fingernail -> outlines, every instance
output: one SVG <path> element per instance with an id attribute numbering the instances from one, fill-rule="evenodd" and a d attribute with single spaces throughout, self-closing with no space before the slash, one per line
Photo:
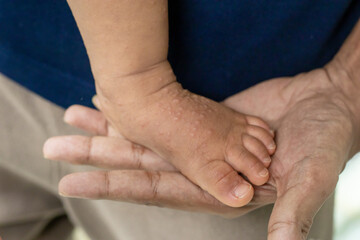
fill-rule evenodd
<path id="1" fill-rule="evenodd" d="M 68 197 L 70 196 L 62 192 L 59 192 L 59 195 L 63 197 Z"/>
<path id="2" fill-rule="evenodd" d="M 71 122 L 71 114 L 70 116 L 66 110 L 63 118 L 63 120 L 65 123 L 69 123 L 70 120 Z"/>
<path id="3" fill-rule="evenodd" d="M 52 159 L 56 157 L 54 154 L 55 150 L 57 146 L 56 142 L 56 138 L 49 138 L 51 139 L 47 139 L 43 146 L 43 157 L 46 159 Z"/>
<path id="4" fill-rule="evenodd" d="M 237 198 L 243 198 L 249 193 L 251 189 L 251 185 L 247 183 L 243 183 L 243 184 L 237 186 L 234 191 L 234 196 Z"/>
<path id="5" fill-rule="evenodd" d="M 95 107 L 99 108 L 99 101 L 97 95 L 94 95 L 92 98 L 92 102 Z"/>
<path id="6" fill-rule="evenodd" d="M 267 169 L 265 167 L 260 173 L 259 171 L 259 176 L 264 177 L 266 177 L 269 173 Z"/>

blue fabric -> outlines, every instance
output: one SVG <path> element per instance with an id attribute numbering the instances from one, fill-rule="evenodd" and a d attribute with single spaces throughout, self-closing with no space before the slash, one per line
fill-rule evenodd
<path id="1" fill-rule="evenodd" d="M 331 59 L 343 42 L 360 16 L 360 0 L 339 0 L 335 1 L 321 0 L 243 0 L 239 1 L 229 0 L 169 0 L 170 20 L 170 43 L 169 58 L 174 70 L 183 86 L 195 92 L 220 101 L 228 96 L 269 78 L 287 75 L 292 75 L 321 66 Z M 0 0 L 0 71 L 29 89 L 63 107 L 76 103 L 91 106 L 90 100 L 95 91 L 88 59 L 79 33 L 66 1 L 54 0 L 41 1 L 11 0 Z"/>

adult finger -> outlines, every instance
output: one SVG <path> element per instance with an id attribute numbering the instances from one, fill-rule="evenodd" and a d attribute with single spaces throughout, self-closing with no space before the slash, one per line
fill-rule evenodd
<path id="1" fill-rule="evenodd" d="M 83 106 L 79 105 L 73 105 L 68 108 L 65 112 L 64 121 L 70 125 L 81 129 L 96 135 L 100 135 L 105 136 L 108 134 L 108 123 L 105 117 L 100 111 Z"/>
<path id="2" fill-rule="evenodd" d="M 289 239 L 296 240 L 301 240 L 306 239 L 311 227 L 314 217 L 327 198 L 332 193 L 335 188 L 336 182 L 332 176 L 329 178 L 324 178 L 328 181 L 323 181 L 321 174 L 310 169 L 309 170 L 303 169 L 306 173 L 304 178 L 294 183 L 287 184 L 287 190 L 280 194 L 276 200 L 272 214 L 270 218 L 268 229 L 268 240 L 285 240 Z"/>
<path id="3" fill-rule="evenodd" d="M 78 136 L 63 136 L 61 137 L 54 137 L 47 140 L 44 145 L 43 150 L 44 156 L 49 159 L 65 161 L 75 164 L 82 164 L 114 169 L 143 169 L 152 170 L 173 171 L 177 170 L 170 164 L 151 151 L 141 146 L 120 138 L 95 136 L 94 137 Z"/>
<path id="4" fill-rule="evenodd" d="M 100 103 L 97 95 L 94 95 L 91 100 L 94 106 L 101 111 L 100 107 Z"/>
<path id="5" fill-rule="evenodd" d="M 153 172 L 137 170 L 117 170 L 115 171 L 103 171 L 79 173 L 74 173 L 66 176 L 59 182 L 59 191 L 61 195 L 68 197 L 95 199 L 103 199 L 130 202 L 149 205 L 153 205 L 191 211 L 196 211 L 219 214 L 230 217 L 242 215 L 259 206 L 250 206 L 239 209 L 235 209 L 224 205 L 192 183 L 180 173 L 168 172 Z"/>

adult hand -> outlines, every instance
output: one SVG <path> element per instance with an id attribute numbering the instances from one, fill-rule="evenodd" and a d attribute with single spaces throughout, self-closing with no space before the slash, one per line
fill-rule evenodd
<path id="1" fill-rule="evenodd" d="M 256 187 L 256 193 L 251 203 L 245 207 L 239 208 L 228 207 L 194 184 L 181 174 L 169 163 L 148 149 L 127 140 L 120 135 L 110 126 L 101 112 L 85 107 L 76 105 L 67 109 L 64 120 L 69 124 L 84 130 L 94 135 L 90 137 L 84 136 L 73 136 L 53 137 L 44 144 L 44 155 L 49 159 L 66 161 L 75 164 L 86 164 L 108 169 L 104 171 L 74 173 L 64 177 L 59 184 L 59 191 L 62 195 L 74 197 L 97 199 L 107 199 L 132 202 L 143 204 L 160 206 L 184 210 L 215 214 L 227 217 L 235 217 L 243 215 L 255 209 L 273 202 L 276 195 L 275 189 L 270 186 Z"/>
<path id="2" fill-rule="evenodd" d="M 358 150 L 359 136 L 355 121 L 355 117 L 348 101 L 349 97 L 329 79 L 329 66 L 316 70 L 290 78 L 280 78 L 267 81 L 228 99 L 223 103 L 236 110 L 261 117 L 269 122 L 276 131 L 277 150 L 270 168 L 271 176 L 269 183 L 256 189 L 253 202 L 242 208 L 237 209 L 224 206 L 190 182 L 178 172 L 168 172 L 175 169 L 171 166 L 161 164 L 165 163 L 152 152 L 118 137 L 114 138 L 95 137 L 91 138 L 79 137 L 62 137 L 49 140 L 45 146 L 44 153 L 49 158 L 116 168 L 143 168 L 157 171 L 131 170 L 123 170 L 87 173 L 75 173 L 64 178 L 60 184 L 60 190 L 64 195 L 89 198 L 101 198 L 142 203 L 147 203 L 186 210 L 193 210 L 220 214 L 224 216 L 237 216 L 274 201 L 274 193 L 277 188 L 277 197 L 269 225 L 269 239 L 304 239 L 310 229 L 313 217 L 330 194 L 334 191 L 339 175 L 348 159 Z M 67 122 L 92 132 L 106 134 L 106 122 L 101 113 L 81 107 L 71 107 L 66 114 Z"/>
<path id="3" fill-rule="evenodd" d="M 268 239 L 274 240 L 289 239 L 305 239 L 311 227 L 313 218 L 321 206 L 334 190 L 340 173 L 343 169 L 347 160 L 356 153 L 359 148 L 359 132 L 356 126 L 356 118 L 353 113 L 351 100 L 356 100 L 348 95 L 331 80 L 340 76 L 332 76 L 334 65 L 330 64 L 323 69 L 319 69 L 290 78 L 280 78 L 265 82 L 226 100 L 225 104 L 239 111 L 256 115 L 269 122 L 276 131 L 277 150 L 274 156 L 270 171 L 272 175 L 269 183 L 277 188 L 277 197 L 268 228 Z M 350 79 L 342 79 L 343 82 Z"/>
<path id="4" fill-rule="evenodd" d="M 274 156 L 270 171 L 272 175 L 269 184 L 277 187 L 277 199 L 270 219 L 268 239 L 274 240 L 283 239 L 305 239 L 312 224 L 313 218 L 326 199 L 334 190 L 340 173 L 348 160 L 360 149 L 360 115 L 359 111 L 360 103 L 359 91 L 360 87 L 360 20 L 334 59 L 323 68 L 289 78 L 281 78 L 265 82 L 227 100 L 227 105 L 245 113 L 249 112 L 270 122 L 277 131 L 277 151 Z"/>

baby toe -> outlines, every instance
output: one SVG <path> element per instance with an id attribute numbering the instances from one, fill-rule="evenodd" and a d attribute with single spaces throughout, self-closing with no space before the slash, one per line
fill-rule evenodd
<path id="1" fill-rule="evenodd" d="M 269 167 L 269 166 L 271 162 L 271 158 L 269 154 L 268 150 L 264 144 L 258 139 L 250 135 L 244 134 L 243 139 L 243 143 L 245 148 L 251 153 L 255 156 L 263 163 L 265 167 Z"/>
<path id="2" fill-rule="evenodd" d="M 273 132 L 268 124 L 263 120 L 257 117 L 253 116 L 246 116 L 246 121 L 247 119 L 248 124 L 262 128 L 266 130 L 273 136 L 274 136 L 274 132 Z"/>
<path id="3" fill-rule="evenodd" d="M 260 127 L 255 126 L 251 125 L 248 125 L 246 131 L 247 129 L 247 134 L 257 139 L 263 143 L 263 144 L 267 149 L 269 154 L 274 154 L 276 147 L 275 141 L 272 135 L 266 130 Z"/>
<path id="4" fill-rule="evenodd" d="M 269 173 L 264 164 L 254 155 L 245 148 L 241 146 L 235 146 L 227 151 L 226 156 L 226 161 L 237 171 L 241 173 L 247 177 L 250 181 L 252 183 L 259 186 L 265 184 L 269 177 Z"/>
<path id="5" fill-rule="evenodd" d="M 208 192 L 217 199 L 223 203 L 229 206 L 234 207 L 240 207 L 245 205 L 249 203 L 253 197 L 254 193 L 253 187 L 240 176 L 236 170 L 231 167 L 228 163 L 222 160 L 212 160 L 204 163 L 204 165 L 194 168 L 194 172 L 190 175 L 194 176 L 195 183 L 200 187 Z"/>

